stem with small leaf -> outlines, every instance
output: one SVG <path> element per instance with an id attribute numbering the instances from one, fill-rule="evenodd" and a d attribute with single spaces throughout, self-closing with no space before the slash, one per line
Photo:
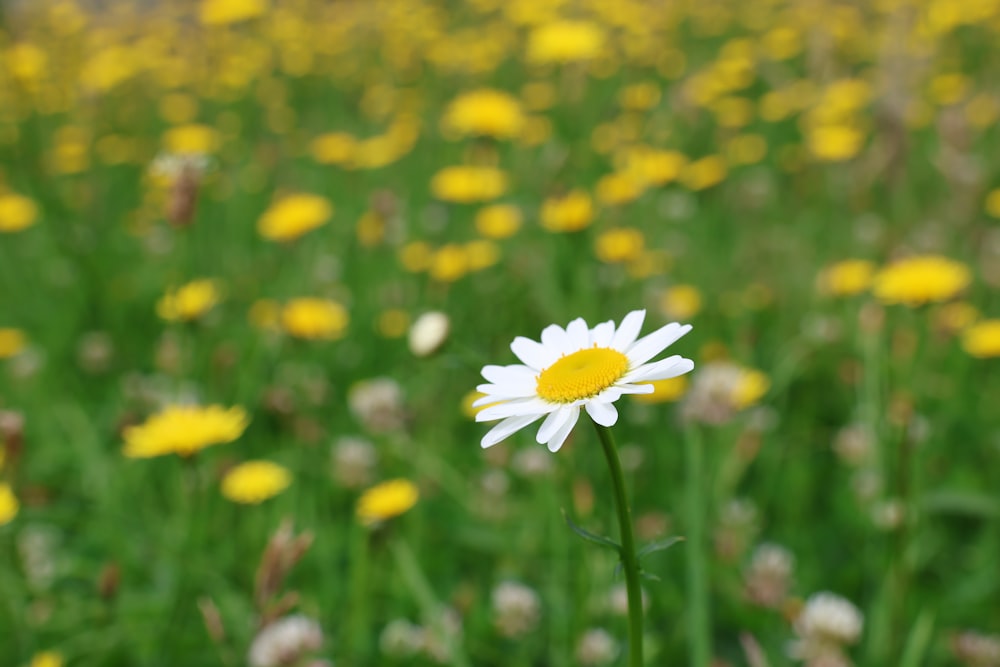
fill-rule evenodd
<path id="1" fill-rule="evenodd" d="M 629 667 L 643 667 L 643 612 L 639 562 L 634 539 L 630 508 L 628 503 L 623 472 L 615 443 L 610 428 L 594 423 L 610 469 L 621 534 L 620 554 L 622 567 L 625 575 L 628 601 L 629 635 Z"/>

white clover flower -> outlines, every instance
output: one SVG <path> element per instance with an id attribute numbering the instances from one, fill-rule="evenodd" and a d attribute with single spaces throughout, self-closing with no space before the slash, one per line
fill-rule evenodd
<path id="1" fill-rule="evenodd" d="M 251 667 L 277 667 L 294 663 L 307 654 L 320 648 L 323 640 L 322 630 L 316 621 L 303 615 L 292 615 L 277 620 L 261 629 L 252 642 L 248 657 Z"/>
<path id="2" fill-rule="evenodd" d="M 611 634 L 602 628 L 588 629 L 580 638 L 576 650 L 576 658 L 580 665 L 598 667 L 611 664 L 616 660 L 620 652 L 619 644 Z"/>
<path id="3" fill-rule="evenodd" d="M 844 598 L 829 592 L 820 592 L 809 597 L 802 611 L 795 622 L 795 630 L 803 638 L 820 640 L 839 645 L 853 644 L 859 639 L 863 626 L 863 616 L 854 604 Z"/>
<path id="4" fill-rule="evenodd" d="M 521 636 L 531 631 L 537 626 L 540 615 L 541 600 L 537 592 L 533 589 L 523 584 L 512 581 L 506 581 L 497 585 L 492 591 L 491 599 L 494 616 L 494 623 L 498 630 L 503 636 L 513 638 Z"/>
<path id="5" fill-rule="evenodd" d="M 554 453 L 562 446 L 577 422 L 582 407 L 597 424 L 608 427 L 617 422 L 618 414 L 613 403 L 625 394 L 652 393 L 653 385 L 643 383 L 675 377 L 691 371 L 694 366 L 692 361 L 677 355 L 651 363 L 646 363 L 690 330 L 692 326 L 671 323 L 642 338 L 637 338 L 645 317 L 645 310 L 629 312 L 617 328 L 613 321 L 602 322 L 591 329 L 582 318 L 574 319 L 565 329 L 555 324 L 542 330 L 540 343 L 524 337 L 515 337 L 510 349 L 524 363 L 504 366 L 488 365 L 482 369 L 482 375 L 489 383 L 477 387 L 485 396 L 474 403 L 474 407 L 485 406 L 476 416 L 477 421 L 502 420 L 482 438 L 482 447 L 490 447 L 545 416 L 535 439 Z"/>

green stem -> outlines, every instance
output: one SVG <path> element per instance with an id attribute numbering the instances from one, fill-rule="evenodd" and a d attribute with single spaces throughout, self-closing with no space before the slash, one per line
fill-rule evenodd
<path id="1" fill-rule="evenodd" d="M 643 667 L 643 612 L 639 565 L 633 532 L 631 513 L 627 498 L 623 472 L 614 439 L 610 429 L 593 422 L 602 444 L 611 475 L 621 534 L 621 559 L 626 581 L 628 604 L 629 630 L 629 667 Z"/>
<path id="2" fill-rule="evenodd" d="M 351 636 L 351 647 L 353 658 L 359 662 L 365 662 L 369 657 L 369 651 L 372 628 L 370 618 L 369 601 L 371 597 L 369 586 L 370 533 L 368 529 L 354 525 L 351 537 L 351 567 L 350 590 L 351 612 L 350 616 Z"/>
<path id="3" fill-rule="evenodd" d="M 688 591 L 690 608 L 688 615 L 693 667 L 709 667 L 711 656 L 711 645 L 709 615 L 709 600 L 707 580 L 704 526 L 705 521 L 704 464 L 703 444 L 698 425 L 694 425 L 687 430 L 685 438 L 686 488 L 686 504 L 688 539 L 687 565 Z"/>

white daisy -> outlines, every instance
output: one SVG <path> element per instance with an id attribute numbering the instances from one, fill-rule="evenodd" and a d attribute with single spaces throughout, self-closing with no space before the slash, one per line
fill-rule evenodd
<path id="1" fill-rule="evenodd" d="M 646 363 L 690 330 L 692 326 L 671 323 L 642 338 L 637 338 L 646 315 L 644 310 L 630 312 L 616 329 L 613 321 L 604 322 L 590 329 L 582 318 L 571 321 L 565 329 L 553 324 L 542 331 L 540 343 L 524 337 L 516 337 L 510 349 L 524 363 L 506 366 L 490 365 L 483 367 L 482 375 L 489 383 L 477 387 L 485 396 L 474 402 L 474 406 L 488 406 L 477 412 L 476 421 L 502 420 L 484 436 L 481 443 L 485 449 L 545 416 L 535 439 L 554 453 L 560 448 L 577 422 L 582 406 L 596 423 L 608 427 L 616 423 L 619 414 L 613 404 L 624 394 L 652 393 L 653 385 L 643 383 L 675 377 L 691 371 L 694 366 L 692 361 L 677 355 L 651 363 Z"/>

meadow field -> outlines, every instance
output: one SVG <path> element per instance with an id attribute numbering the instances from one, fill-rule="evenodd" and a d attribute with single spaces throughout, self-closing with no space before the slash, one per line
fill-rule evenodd
<path id="1" fill-rule="evenodd" d="M 0 664 L 16 667 L 352 667 L 387 666 L 1000 667 L 1000 0 L 82 0 L 0 1 Z M 619 520 L 627 497 L 643 574 L 640 601 Z"/>

